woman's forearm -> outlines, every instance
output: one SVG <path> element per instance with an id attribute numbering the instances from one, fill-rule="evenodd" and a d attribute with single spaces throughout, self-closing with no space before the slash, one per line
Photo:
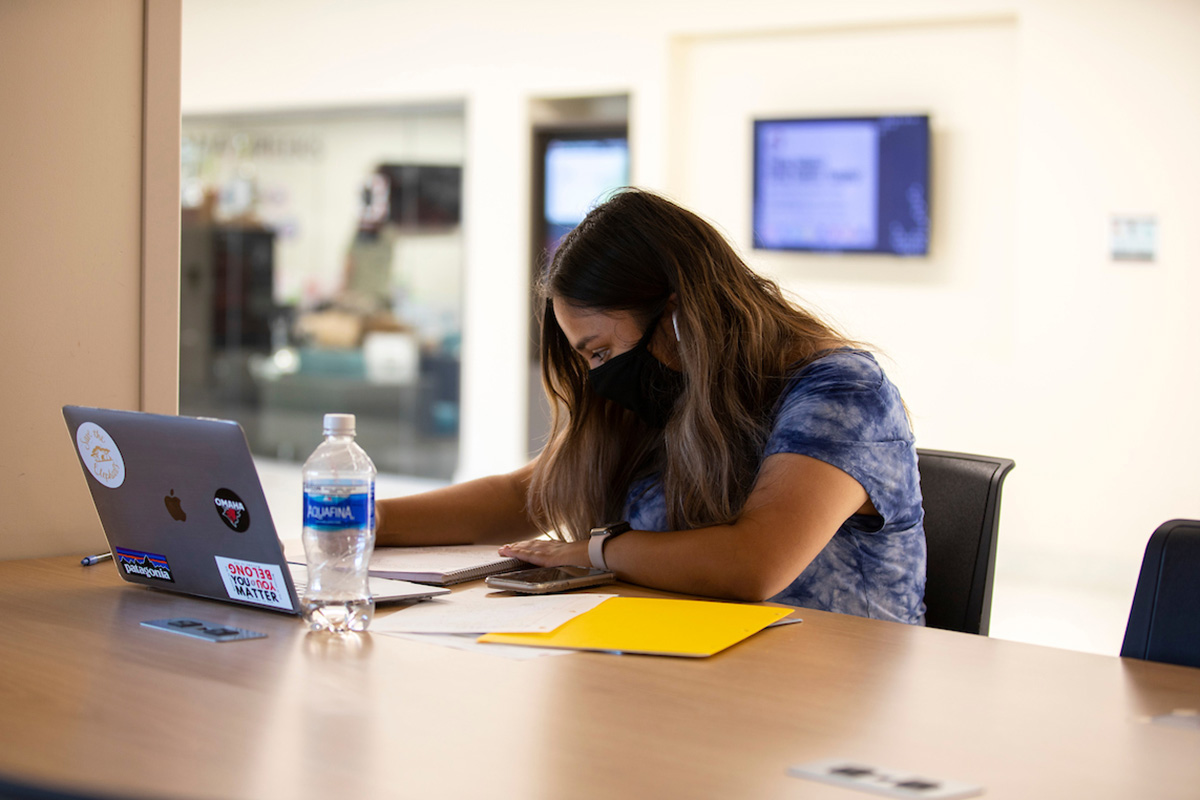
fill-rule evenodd
<path id="1" fill-rule="evenodd" d="M 481 478 L 427 492 L 377 501 L 377 546 L 414 545 L 439 545 L 507 542 L 531 537 L 539 533 L 527 515 L 525 497 L 532 466 L 527 466 L 512 473 Z"/>

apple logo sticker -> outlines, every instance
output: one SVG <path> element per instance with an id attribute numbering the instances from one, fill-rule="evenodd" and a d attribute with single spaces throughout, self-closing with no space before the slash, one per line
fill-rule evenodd
<path id="1" fill-rule="evenodd" d="M 164 498 L 164 503 L 168 511 L 172 518 L 178 521 L 186 521 L 187 516 L 182 507 L 180 498 L 174 495 L 173 488 L 169 495 Z"/>
<path id="2" fill-rule="evenodd" d="M 83 422 L 77 430 L 76 439 L 81 458 L 85 466 L 95 479 L 108 488 L 117 488 L 122 485 L 125 477 L 125 466 L 119 449 L 107 432 L 97 424 L 90 422 Z"/>
<path id="3" fill-rule="evenodd" d="M 245 532 L 250 524 L 250 518 L 246 506 L 237 494 L 228 489 L 219 488 L 214 495 L 214 505 L 223 522 L 231 529 L 237 532 Z"/>

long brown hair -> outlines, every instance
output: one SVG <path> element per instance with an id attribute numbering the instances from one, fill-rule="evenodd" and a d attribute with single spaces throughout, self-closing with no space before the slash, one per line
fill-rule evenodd
<path id="1" fill-rule="evenodd" d="M 639 478 L 658 471 L 666 498 L 668 523 L 675 530 L 733 521 L 740 512 L 755 480 L 777 400 L 789 374 L 827 348 L 851 343 L 828 324 L 785 298 L 777 284 L 752 272 L 718 231 L 698 216 L 651 192 L 626 188 L 593 210 L 563 240 L 539 280 L 542 379 L 553 412 L 549 438 L 535 465 L 528 496 L 528 510 L 541 526 L 571 540 L 585 538 L 591 526 L 620 519 L 630 486 Z M 588 364 L 574 351 L 557 322 L 552 303 L 556 297 L 577 306 L 600 311 L 624 310 L 648 327 L 662 314 L 672 293 L 677 296 L 678 351 L 685 386 L 664 430 L 651 428 L 625 409 L 598 396 L 588 385 Z"/>

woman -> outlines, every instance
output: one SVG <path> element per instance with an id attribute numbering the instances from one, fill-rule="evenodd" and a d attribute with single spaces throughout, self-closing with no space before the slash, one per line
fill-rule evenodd
<path id="1" fill-rule="evenodd" d="M 924 616 L 925 546 L 915 447 L 902 400 L 873 358 L 810 314 L 785 301 L 777 285 L 754 274 L 716 230 L 695 215 L 652 193 L 627 189 L 592 211 L 563 241 L 542 279 L 542 374 L 554 413 L 549 443 L 533 462 L 515 472 L 379 503 L 379 545 L 507 541 L 499 552 L 539 565 L 604 565 L 624 581 L 675 592 L 741 600 L 765 600 L 922 625 Z M 532 538 L 547 530 L 556 538 Z"/>

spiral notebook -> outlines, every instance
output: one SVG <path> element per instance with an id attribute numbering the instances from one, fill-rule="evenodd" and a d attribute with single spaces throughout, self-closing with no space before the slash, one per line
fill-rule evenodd
<path id="1" fill-rule="evenodd" d="M 499 556 L 497 545 L 454 545 L 449 546 L 405 547 L 376 547 L 371 560 L 370 573 L 375 576 L 441 586 L 447 586 L 481 578 L 494 574 L 526 568 L 531 565 L 518 559 Z"/>

